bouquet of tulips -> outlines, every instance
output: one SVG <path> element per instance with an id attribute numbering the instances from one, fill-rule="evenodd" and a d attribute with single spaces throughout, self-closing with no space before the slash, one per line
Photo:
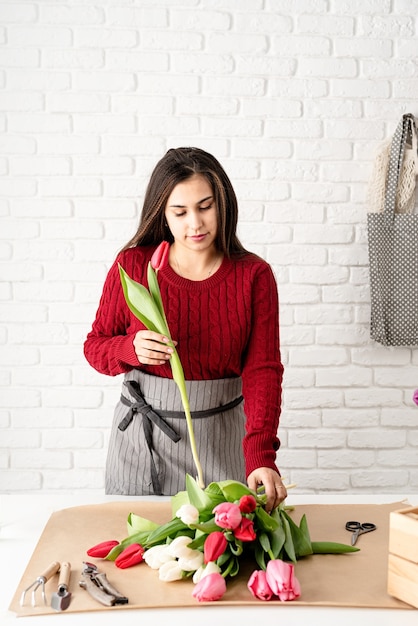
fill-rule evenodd
<path id="1" fill-rule="evenodd" d="M 355 552 L 359 549 L 343 544 L 328 542 L 311 542 L 306 516 L 302 516 L 298 526 L 286 512 L 286 506 L 282 503 L 268 515 L 264 509 L 265 495 L 256 493 L 240 482 L 227 480 L 211 483 L 203 490 L 191 476 L 186 475 L 186 492 L 181 492 L 172 497 L 172 520 L 161 525 L 132 513 L 127 518 L 128 536 L 121 541 L 105 541 L 88 550 L 88 555 L 114 561 L 119 568 L 126 568 L 144 561 L 153 569 L 159 569 L 159 579 L 167 582 L 191 577 L 195 585 L 192 595 L 199 601 L 219 600 L 226 591 L 226 578 L 237 576 L 242 559 L 254 561 L 259 566 L 251 575 L 247 584 L 249 590 L 255 597 L 265 600 L 275 599 L 292 600 L 300 596 L 300 586 L 294 574 L 294 565 L 300 558 L 314 554 Z"/>
<path id="2" fill-rule="evenodd" d="M 164 241 L 153 254 L 147 270 L 148 289 L 130 278 L 120 266 L 120 277 L 126 302 L 131 311 L 149 329 L 165 335 L 174 349 L 170 361 L 174 380 L 179 388 L 186 417 L 191 448 L 196 470 L 196 479 L 186 475 L 186 490 L 172 497 L 172 520 L 161 525 L 132 513 L 127 517 L 128 537 L 120 541 L 105 541 L 91 548 L 87 553 L 90 557 L 99 557 L 114 561 L 117 567 L 126 568 L 145 561 L 151 568 L 159 570 L 159 578 L 166 582 L 192 577 L 194 584 L 193 596 L 200 601 L 218 600 L 226 591 L 226 578 L 238 575 L 241 559 L 248 557 L 257 563 L 258 567 L 252 574 L 248 582 L 248 589 L 255 597 L 265 600 L 273 599 L 292 600 L 300 596 L 300 586 L 294 574 L 294 565 L 298 559 L 312 554 L 353 552 L 358 550 L 348 545 L 325 542 L 311 542 L 306 517 L 303 516 L 298 526 L 288 514 L 283 503 L 267 515 L 264 507 L 266 499 L 264 494 L 252 491 L 242 483 L 229 480 L 211 483 L 205 489 L 195 440 L 183 369 L 169 330 L 158 283 L 158 273 L 168 263 L 169 243 Z"/>

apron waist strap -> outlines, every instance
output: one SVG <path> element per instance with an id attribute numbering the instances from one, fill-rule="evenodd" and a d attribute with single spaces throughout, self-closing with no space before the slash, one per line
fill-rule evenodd
<path id="1" fill-rule="evenodd" d="M 128 381 L 124 383 L 127 387 L 131 395 L 135 398 L 135 402 L 131 401 L 122 394 L 120 399 L 122 403 L 130 408 L 128 413 L 118 426 L 119 430 L 125 431 L 133 419 L 135 413 L 139 413 L 147 417 L 166 434 L 174 441 L 179 441 L 180 437 L 175 432 L 162 418 L 168 418 L 187 419 L 184 411 L 156 410 L 146 402 L 139 385 L 134 381 Z M 232 409 L 239 405 L 243 400 L 243 396 L 241 395 L 233 400 L 223 405 L 208 409 L 195 411 L 191 412 L 192 419 L 197 419 L 206 418 Z"/>

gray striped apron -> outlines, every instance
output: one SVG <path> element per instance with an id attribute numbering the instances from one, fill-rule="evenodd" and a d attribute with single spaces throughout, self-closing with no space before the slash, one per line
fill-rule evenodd
<path id="1" fill-rule="evenodd" d="M 178 387 L 173 380 L 149 375 L 135 369 L 125 375 L 121 398 L 115 409 L 106 464 L 105 487 L 106 494 L 135 495 L 172 495 L 185 489 L 186 472 L 196 478 L 196 471 L 191 452 L 185 416 Z M 242 442 L 245 432 L 245 418 L 241 394 L 242 384 L 241 378 L 201 381 L 186 381 L 192 415 L 196 444 L 206 487 L 210 482 L 228 479 L 245 482 L 245 466 L 242 448 Z"/>

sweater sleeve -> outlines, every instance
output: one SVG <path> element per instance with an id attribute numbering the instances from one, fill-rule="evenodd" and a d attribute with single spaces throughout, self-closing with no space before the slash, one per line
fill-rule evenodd
<path id="1" fill-rule="evenodd" d="M 275 461 L 280 444 L 277 433 L 281 408 L 281 393 L 283 370 L 280 354 L 279 323 L 277 286 L 272 270 L 268 264 L 264 264 L 258 269 L 253 281 L 252 329 L 245 355 L 242 378 L 243 386 L 244 405 L 246 416 L 246 434 L 244 438 L 243 445 L 247 476 L 258 467 L 267 467 L 278 471 Z"/>
<path id="2" fill-rule="evenodd" d="M 135 367 L 140 367 L 134 348 L 133 342 L 137 329 L 130 328 L 129 310 L 126 304 L 119 276 L 118 258 L 111 268 L 107 276 L 94 322 L 84 344 L 84 354 L 91 366 L 101 373 L 113 376 L 130 371 Z"/>

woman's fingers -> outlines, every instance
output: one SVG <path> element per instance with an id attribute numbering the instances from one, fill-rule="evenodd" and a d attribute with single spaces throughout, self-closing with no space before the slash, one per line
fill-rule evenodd
<path id="1" fill-rule="evenodd" d="M 156 332 L 146 330 L 137 332 L 133 342 L 134 348 L 139 362 L 148 365 L 158 365 L 166 363 L 170 359 L 171 355 L 174 351 L 172 346 L 168 344 L 176 344 L 176 342 L 171 342 L 169 338 Z"/>

